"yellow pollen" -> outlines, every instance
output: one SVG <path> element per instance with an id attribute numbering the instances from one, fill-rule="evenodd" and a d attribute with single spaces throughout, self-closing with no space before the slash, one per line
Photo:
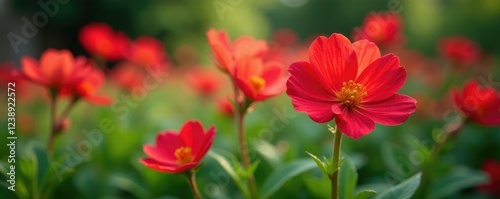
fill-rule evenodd
<path id="1" fill-rule="evenodd" d="M 367 95 L 366 89 L 362 84 L 356 83 L 352 80 L 348 81 L 350 82 L 343 82 L 342 86 L 343 86 L 341 90 L 337 95 L 338 98 L 341 103 L 348 107 L 353 107 L 359 104 Z"/>
<path id="2" fill-rule="evenodd" d="M 192 149 L 188 147 L 181 147 L 175 150 L 174 155 L 177 159 L 177 160 L 180 164 L 184 164 L 193 162 L 192 151 Z"/>
<path id="3" fill-rule="evenodd" d="M 266 81 L 260 77 L 256 76 L 252 76 L 250 79 L 250 82 L 256 91 L 258 92 L 263 88 L 265 87 L 266 83 Z"/>

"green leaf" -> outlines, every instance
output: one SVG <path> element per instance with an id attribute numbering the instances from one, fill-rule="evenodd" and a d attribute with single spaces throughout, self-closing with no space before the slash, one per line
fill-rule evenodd
<path id="1" fill-rule="evenodd" d="M 231 165 L 229 161 L 226 158 L 210 149 L 208 155 L 218 162 L 221 167 L 228 173 L 236 184 L 238 188 L 242 191 L 246 198 L 251 198 L 250 192 L 247 187 L 243 181 Z"/>
<path id="2" fill-rule="evenodd" d="M 363 190 L 359 192 L 355 195 L 354 199 L 367 199 L 372 196 L 376 194 L 377 192 L 373 190 Z"/>
<path id="3" fill-rule="evenodd" d="M 268 142 L 263 140 L 258 140 L 253 143 L 253 144 L 257 152 L 274 168 L 282 163 L 282 156 L 278 149 L 275 146 Z"/>
<path id="4" fill-rule="evenodd" d="M 262 198 L 267 198 L 271 196 L 275 192 L 287 181 L 292 178 L 302 173 L 312 169 L 316 167 L 315 162 L 308 159 L 300 159 L 293 161 L 278 168 L 271 173 L 265 181 L 263 185 L 260 190 L 261 190 L 261 194 Z"/>
<path id="5" fill-rule="evenodd" d="M 430 194 L 431 198 L 443 198 L 459 191 L 466 188 L 473 187 L 479 184 L 485 183 L 488 181 L 488 177 L 482 172 L 469 169 L 464 167 L 460 167 L 453 170 L 449 176 L 443 177 L 437 180 L 431 186 Z"/>
<path id="6" fill-rule="evenodd" d="M 389 170 L 388 173 L 394 176 L 391 176 L 398 182 L 410 177 L 416 170 L 415 166 L 410 163 L 412 162 L 408 159 L 408 155 L 402 147 L 395 146 L 394 144 L 388 142 L 384 142 L 381 147 L 381 156 L 383 161 Z M 402 168 L 409 168 L 414 170 L 406 172 L 401 171 Z"/>
<path id="7" fill-rule="evenodd" d="M 397 185 L 392 187 L 381 193 L 377 195 L 376 199 L 409 199 L 415 192 L 419 186 L 420 184 L 421 177 L 421 173 L 418 173 L 413 176 Z"/>
<path id="8" fill-rule="evenodd" d="M 316 156 L 306 151 L 307 154 L 313 159 L 316 164 L 325 175 L 326 176 L 330 175 L 329 174 L 325 167 L 325 164 Z"/>
<path id="9" fill-rule="evenodd" d="M 330 198 L 331 196 L 331 184 L 330 180 L 326 177 L 322 176 L 319 178 L 312 175 L 308 175 L 303 178 L 304 182 L 303 183 L 309 191 L 313 197 L 310 198 Z"/>
<path id="10" fill-rule="evenodd" d="M 356 168 L 352 162 L 348 157 L 344 157 L 344 162 L 342 166 L 341 167 L 339 179 L 339 187 L 340 191 L 339 195 L 341 199 L 349 199 L 353 198 L 354 191 L 356 187 L 358 175 L 356 169 Z"/>

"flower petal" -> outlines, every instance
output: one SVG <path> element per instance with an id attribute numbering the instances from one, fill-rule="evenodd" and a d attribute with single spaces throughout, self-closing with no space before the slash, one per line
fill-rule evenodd
<path id="1" fill-rule="evenodd" d="M 355 42 L 352 44 L 357 57 L 358 66 L 358 70 L 357 75 L 359 76 L 366 67 L 367 67 L 373 62 L 377 59 L 381 57 L 380 51 L 376 44 L 367 40 L 362 40 Z"/>
<path id="2" fill-rule="evenodd" d="M 198 163 L 198 162 L 189 163 L 182 165 L 173 165 L 163 164 L 159 162 L 149 158 L 146 158 L 138 160 L 141 162 L 141 163 L 150 168 L 161 172 L 178 173 L 194 168 Z"/>
<path id="3" fill-rule="evenodd" d="M 356 54 L 354 53 L 352 44 L 346 37 L 340 34 L 332 34 L 330 38 L 322 36 L 314 40 L 309 49 L 309 57 L 311 64 L 316 67 L 321 78 L 321 81 L 325 87 L 331 89 L 329 90 L 337 91 L 341 90 L 343 82 L 347 82 L 356 78 L 358 69 Z"/>
<path id="4" fill-rule="evenodd" d="M 193 155 L 198 153 L 203 144 L 204 132 L 203 128 L 199 121 L 188 121 L 182 128 L 179 135 L 180 138 L 184 144 L 184 146 L 190 147 L 192 149 L 192 153 Z"/>
<path id="5" fill-rule="evenodd" d="M 214 53 L 214 56 L 218 65 L 223 69 L 228 71 L 231 74 L 233 74 L 234 67 L 234 63 L 229 47 L 229 39 L 226 32 L 224 31 L 217 32 L 215 29 L 210 29 L 207 33 L 207 37 L 211 48 Z"/>
<path id="6" fill-rule="evenodd" d="M 407 120 L 410 115 L 415 111 L 416 107 L 416 100 L 408 96 L 399 94 L 396 94 L 391 97 L 385 100 L 379 102 L 362 104 L 362 106 L 359 110 L 359 112 L 366 116 L 370 118 L 375 122 L 380 124 L 392 126 L 401 124 Z"/>
<path id="7" fill-rule="evenodd" d="M 36 60 L 31 57 L 26 56 L 22 58 L 22 68 L 24 75 L 30 79 L 30 80 L 39 84 L 45 84 L 47 83 L 45 79 L 41 75 L 41 73 L 37 65 L 37 64 Z"/>
<path id="8" fill-rule="evenodd" d="M 45 77 L 47 81 L 50 86 L 61 86 L 65 84 L 67 80 L 70 80 L 74 70 L 75 65 L 74 58 L 70 51 L 66 50 L 60 50 L 60 51 L 53 49 L 46 49 L 41 56 L 39 63 L 40 70 L 41 74 Z"/>
<path id="9" fill-rule="evenodd" d="M 162 148 L 155 147 L 150 145 L 143 145 L 143 150 L 144 152 L 149 158 L 159 162 L 162 164 L 167 164 L 174 165 L 178 164 L 178 162 L 172 152 L 167 151 Z"/>
<path id="10" fill-rule="evenodd" d="M 161 148 L 162 148 L 166 151 L 173 154 L 178 148 L 185 146 L 179 135 L 173 132 L 169 131 L 166 131 L 159 134 L 156 139 L 156 147 Z"/>
<path id="11" fill-rule="evenodd" d="M 332 120 L 334 116 L 330 109 L 331 105 L 335 99 L 334 95 L 324 88 L 320 82 L 321 80 L 316 74 L 312 65 L 307 62 L 295 62 L 290 66 L 288 70 L 291 75 L 286 84 L 287 88 L 286 93 L 292 100 L 293 105 L 296 110 L 307 113 L 313 121 L 323 123 Z"/>
<path id="12" fill-rule="evenodd" d="M 113 99 L 107 96 L 103 96 L 97 95 L 93 94 L 95 95 L 84 96 L 84 99 L 91 103 L 98 105 L 107 106 L 112 104 L 113 103 Z"/>
<path id="13" fill-rule="evenodd" d="M 262 40 L 256 40 L 253 38 L 249 36 L 244 36 L 240 37 L 234 41 L 234 59 L 238 59 L 244 56 L 258 57 L 262 57 L 267 53 L 268 49 L 268 47 L 266 41 Z"/>
<path id="14" fill-rule="evenodd" d="M 215 127 L 213 126 L 211 126 L 208 130 L 206 134 L 204 136 L 202 143 L 202 145 L 199 151 L 195 153 L 196 152 L 193 152 L 194 162 L 199 162 L 206 154 L 209 150 L 213 142 L 215 135 Z"/>
<path id="15" fill-rule="evenodd" d="M 360 83 L 366 87 L 367 96 L 363 100 L 363 102 L 375 102 L 383 100 L 388 98 L 392 96 L 402 87 L 405 82 L 407 75 L 406 71 L 404 67 L 400 66 L 399 58 L 392 54 L 388 54 L 376 60 L 367 67 L 360 75 L 356 80 L 357 83 Z"/>
<path id="16" fill-rule="evenodd" d="M 347 136 L 352 138 L 357 139 L 372 132 L 375 128 L 375 124 L 373 120 L 359 112 L 358 110 L 354 109 L 347 108 L 340 104 L 335 104 L 331 106 L 332 112 L 337 113 L 335 121 L 339 130 Z"/>

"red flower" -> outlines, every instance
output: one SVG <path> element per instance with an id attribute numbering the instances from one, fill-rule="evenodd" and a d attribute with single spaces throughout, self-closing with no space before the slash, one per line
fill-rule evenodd
<path id="1" fill-rule="evenodd" d="M 500 161 L 490 160 L 486 160 L 482 165 L 482 170 L 489 175 L 489 183 L 485 184 L 479 186 L 479 190 L 480 190 L 484 192 L 490 193 L 494 195 L 500 196 Z"/>
<path id="2" fill-rule="evenodd" d="M 285 70 L 282 64 L 277 62 L 269 62 L 263 63 L 262 58 L 253 58 L 249 56 L 245 56 L 238 60 L 237 66 L 236 70 L 235 81 L 238 87 L 242 90 L 246 97 L 252 100 L 257 101 L 262 101 L 273 96 L 277 95 L 285 90 L 286 77 L 284 76 Z"/>
<path id="3" fill-rule="evenodd" d="M 211 48 L 214 53 L 215 60 L 217 65 L 224 71 L 228 72 L 230 74 L 234 74 L 234 69 L 237 62 L 240 58 L 244 56 L 257 57 L 263 57 L 267 53 L 268 49 L 267 43 L 262 40 L 256 40 L 249 36 L 242 36 L 237 39 L 232 43 L 230 43 L 229 38 L 227 34 L 224 30 L 217 31 L 214 29 L 210 29 L 207 33 L 208 40 Z"/>
<path id="4" fill-rule="evenodd" d="M 69 84 L 71 84 L 83 78 L 88 70 L 86 66 L 86 58 L 80 56 L 75 59 L 70 51 L 64 50 L 47 49 L 42 53 L 39 63 L 34 58 L 26 56 L 22 58 L 22 68 L 23 72 L 28 79 L 36 83 L 46 87 L 58 89 Z"/>
<path id="5" fill-rule="evenodd" d="M 126 89 L 130 90 L 130 91 L 136 87 L 142 87 L 144 84 L 145 72 L 143 68 L 140 68 L 128 62 L 122 62 L 117 66 L 113 69 L 110 75 L 111 80 L 118 85 Z"/>
<path id="6" fill-rule="evenodd" d="M 182 128 L 179 134 L 172 131 L 166 131 L 158 135 L 156 139 L 156 146 L 146 145 L 143 146 L 143 151 L 149 157 L 147 158 L 140 159 L 141 163 L 150 168 L 158 171 L 174 173 L 179 173 L 194 168 L 208 151 L 212 144 L 215 134 L 215 129 L 213 126 L 209 128 L 207 132 L 204 131 L 202 125 L 197 121 L 188 121 Z"/>
<path id="7" fill-rule="evenodd" d="M 211 71 L 203 71 L 198 69 L 189 72 L 186 78 L 190 86 L 194 88 L 196 91 L 204 96 L 209 96 L 213 94 L 219 90 L 221 86 L 222 82 L 222 78 L 218 75 L 215 73 Z"/>
<path id="8" fill-rule="evenodd" d="M 231 118 L 234 114 L 234 108 L 230 101 L 226 98 L 222 98 L 217 101 L 217 108 L 218 112 L 225 116 L 231 116 Z"/>
<path id="9" fill-rule="evenodd" d="M 403 37 L 402 32 L 402 20 L 400 16 L 396 14 L 380 12 L 378 13 L 373 12 L 368 15 L 365 19 L 361 28 L 354 30 L 354 40 L 356 41 L 365 39 L 373 42 L 379 45 L 390 45 L 395 44 L 401 41 Z"/>
<path id="10" fill-rule="evenodd" d="M 96 93 L 102 86 L 105 80 L 105 76 L 101 70 L 95 68 L 95 67 L 91 66 L 90 62 L 88 62 L 90 70 L 85 76 L 85 77 L 73 83 L 66 86 L 61 90 L 61 94 L 64 95 L 76 97 L 84 99 L 89 102 L 98 105 L 108 105 L 112 104 L 113 100 L 106 96 L 101 96 Z"/>
<path id="11" fill-rule="evenodd" d="M 480 87 L 477 81 L 473 80 L 465 84 L 464 88 L 461 92 L 454 89 L 452 90 L 453 100 L 455 104 L 460 110 L 468 119 L 478 123 L 482 125 L 489 126 L 500 126 L 500 95 L 493 87 L 489 86 L 484 87 Z"/>
<path id="12" fill-rule="evenodd" d="M 334 119 L 339 129 L 349 137 L 357 139 L 369 133 L 375 129 L 375 123 L 387 125 L 398 125 L 406 121 L 410 114 L 416 110 L 416 100 L 410 97 L 396 93 L 404 84 L 407 74 L 405 68 L 399 65 L 399 58 L 392 54 L 380 57 L 380 52 L 376 45 L 365 40 L 352 43 L 345 37 L 339 34 L 332 34 L 330 38 L 321 36 L 312 43 L 309 50 L 309 56 L 310 62 L 294 62 L 289 69 L 291 76 L 287 83 L 287 93 L 291 98 L 295 109 L 308 114 L 314 122 L 324 123 Z"/>
<path id="13" fill-rule="evenodd" d="M 438 49 L 443 56 L 447 59 L 457 64 L 461 65 L 465 65 L 472 64 L 478 61 L 480 56 L 480 49 L 476 43 L 464 37 L 460 36 L 453 37 L 443 38 L 439 43 Z"/>
<path id="14" fill-rule="evenodd" d="M 115 32 L 109 25 L 102 23 L 90 23 L 82 28 L 79 33 L 79 40 L 83 47 L 91 54 L 99 57 L 104 59 L 108 61 L 114 61 L 121 60 L 124 56 L 124 51 L 128 44 L 129 40 L 125 34 L 121 32 Z"/>
<path id="15" fill-rule="evenodd" d="M 145 36 L 141 36 L 134 41 L 131 45 L 129 49 L 126 54 L 128 61 L 141 67 L 148 67 L 153 68 L 159 66 L 166 67 L 167 60 L 167 56 L 163 46 L 162 42 L 152 37 Z"/>

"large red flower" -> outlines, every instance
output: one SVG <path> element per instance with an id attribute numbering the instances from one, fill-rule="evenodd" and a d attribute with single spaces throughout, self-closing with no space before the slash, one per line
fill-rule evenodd
<path id="1" fill-rule="evenodd" d="M 388 54 L 381 57 L 379 49 L 374 43 L 364 40 L 352 43 L 347 38 L 340 34 L 332 34 L 330 38 L 322 36 L 314 40 L 309 49 L 309 56 L 310 62 L 294 62 L 289 69 L 291 76 L 287 83 L 287 93 L 291 98 L 295 109 L 308 114 L 314 122 L 324 123 L 334 119 L 340 131 L 352 138 L 357 139 L 369 133 L 375 129 L 375 123 L 386 125 L 398 125 L 406 121 L 410 114 L 416 110 L 416 100 L 411 97 L 395 93 L 404 85 L 407 74 L 405 68 L 400 66 L 398 57 L 392 54 Z"/>
<path id="2" fill-rule="evenodd" d="M 224 71 L 226 71 L 231 74 L 234 74 L 234 69 L 237 62 L 240 58 L 244 56 L 257 57 L 263 57 L 267 53 L 268 49 L 267 43 L 262 40 L 256 40 L 249 36 L 243 36 L 238 38 L 233 42 L 231 43 L 227 34 L 224 30 L 217 31 L 214 29 L 210 29 L 207 33 L 208 40 L 211 48 L 214 53 L 215 60 L 217 65 Z"/>
<path id="3" fill-rule="evenodd" d="M 166 131 L 159 134 L 156 139 L 156 146 L 148 145 L 144 145 L 143 148 L 144 153 L 149 157 L 147 158 L 140 159 L 141 163 L 150 168 L 158 171 L 174 173 L 179 173 L 194 168 L 205 155 L 211 146 L 215 135 L 215 128 L 212 126 L 205 132 L 199 121 L 189 121 L 184 124 L 179 134 L 172 131 Z"/>
<path id="4" fill-rule="evenodd" d="M 403 40 L 402 27 L 402 20 L 400 16 L 396 14 L 390 13 L 379 12 L 379 13 L 374 12 L 369 14 L 365 19 L 362 25 L 359 29 L 354 29 L 354 40 L 356 41 L 365 39 L 373 42 L 379 45 L 389 45 L 396 44 Z"/>
<path id="5" fill-rule="evenodd" d="M 38 63 L 33 57 L 26 56 L 22 58 L 22 68 L 23 72 L 28 79 L 36 83 L 46 87 L 58 89 L 62 87 L 78 81 L 85 76 L 89 69 L 86 65 L 87 59 L 81 55 L 75 59 L 70 51 L 64 50 L 47 49 L 42 54 Z"/>
<path id="6" fill-rule="evenodd" d="M 481 87 L 477 81 L 473 80 L 465 84 L 465 85 L 461 92 L 456 89 L 452 90 L 453 99 L 455 104 L 468 119 L 473 121 L 482 125 L 491 126 L 500 126 L 500 95 L 493 87 L 489 86 Z"/>
<path id="7" fill-rule="evenodd" d="M 109 25 L 102 23 L 90 23 L 82 28 L 79 33 L 79 40 L 82 46 L 91 54 L 99 57 L 104 59 L 108 61 L 116 61 L 121 60 L 124 56 L 124 51 L 127 47 L 129 40 L 125 34 L 121 32 L 115 32 Z"/>
<path id="8" fill-rule="evenodd" d="M 284 76 L 285 71 L 284 67 L 281 63 L 275 62 L 269 62 L 263 63 L 262 58 L 253 58 L 249 56 L 245 56 L 238 60 L 238 61 L 235 73 L 236 73 L 234 78 L 237 86 L 242 90 L 246 97 L 252 100 L 257 101 L 262 101 L 273 96 L 277 95 L 285 90 L 286 77 Z"/>
<path id="9" fill-rule="evenodd" d="M 500 161 L 492 160 L 486 160 L 482 165 L 482 170 L 487 174 L 489 178 L 489 182 L 485 184 L 479 186 L 479 190 L 493 194 L 493 195 L 500 196 Z"/>
<path id="10" fill-rule="evenodd" d="M 480 56 L 480 49 L 476 43 L 472 41 L 465 37 L 459 36 L 449 37 L 441 39 L 439 43 L 438 49 L 443 56 L 454 63 L 460 65 L 465 65 L 472 64 L 478 61 Z"/>

